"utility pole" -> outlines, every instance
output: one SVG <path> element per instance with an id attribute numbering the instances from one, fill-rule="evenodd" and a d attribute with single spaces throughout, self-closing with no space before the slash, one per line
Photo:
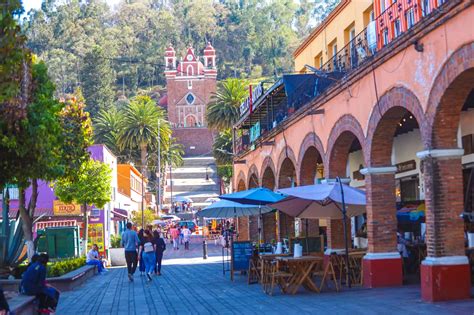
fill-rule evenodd
<path id="1" fill-rule="evenodd" d="M 170 163 L 170 193 L 171 197 L 170 200 L 172 209 L 173 207 L 172 212 L 175 212 L 173 201 L 173 188 L 172 171 L 172 163 Z"/>
<path id="2" fill-rule="evenodd" d="M 162 206 L 161 193 L 161 188 L 160 183 L 161 185 L 161 143 L 160 122 L 160 117 L 158 120 L 158 150 L 157 155 L 158 153 L 157 160 L 157 178 L 156 183 L 157 197 L 157 201 L 158 215 L 161 215 Z"/>

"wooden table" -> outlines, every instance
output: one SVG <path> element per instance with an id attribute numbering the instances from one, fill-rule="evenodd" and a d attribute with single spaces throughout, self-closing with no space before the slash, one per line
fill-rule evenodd
<path id="1" fill-rule="evenodd" d="M 305 287 L 308 291 L 320 292 L 319 288 L 315 284 L 312 279 L 313 270 L 318 268 L 322 268 L 324 257 L 306 256 L 302 257 L 277 257 L 276 259 L 283 265 L 287 266 L 288 270 L 293 276 L 289 279 L 285 285 L 284 292 L 291 294 L 295 294 L 300 286 Z"/>

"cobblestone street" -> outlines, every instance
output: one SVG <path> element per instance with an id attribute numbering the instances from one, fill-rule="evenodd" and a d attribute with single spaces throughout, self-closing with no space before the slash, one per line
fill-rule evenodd
<path id="1" fill-rule="evenodd" d="M 419 286 L 411 286 L 383 289 L 356 289 L 340 293 L 326 291 L 320 294 L 309 293 L 303 290 L 293 296 L 283 295 L 276 291 L 274 297 L 264 294 L 260 285 L 247 285 L 246 277 L 236 274 L 235 281 L 231 282 L 228 273 L 223 277 L 220 249 L 211 242 L 209 246 L 210 256 L 206 262 L 202 258 L 202 247 L 198 238 L 189 251 L 184 254 L 184 250 L 174 251 L 168 245 L 163 266 L 163 277 L 154 277 L 150 284 L 136 272 L 134 283 L 128 283 L 126 268 L 112 268 L 106 275 L 98 275 L 76 290 L 62 294 L 57 314 L 218 314 L 316 314 L 320 313 L 383 314 L 391 313 L 400 314 L 473 314 L 474 300 L 455 302 L 430 304 L 421 301 Z"/>

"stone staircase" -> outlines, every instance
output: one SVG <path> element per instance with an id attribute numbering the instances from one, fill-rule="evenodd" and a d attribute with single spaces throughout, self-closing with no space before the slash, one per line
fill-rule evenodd
<path id="1" fill-rule="evenodd" d="M 184 160 L 184 166 L 177 168 L 173 168 L 171 173 L 167 172 L 167 183 L 164 194 L 165 200 L 165 206 L 170 206 L 171 200 L 171 192 L 174 200 L 178 197 L 187 197 L 193 200 L 193 208 L 202 208 L 210 204 L 205 202 L 209 198 L 219 196 L 219 184 L 214 157 L 186 157 Z M 172 180 L 172 188 L 171 185 L 170 177 Z"/>

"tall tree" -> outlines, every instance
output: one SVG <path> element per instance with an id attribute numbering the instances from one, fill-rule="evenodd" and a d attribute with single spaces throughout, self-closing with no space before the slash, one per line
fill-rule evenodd
<path id="1" fill-rule="evenodd" d="M 140 149 L 141 167 L 142 171 L 146 177 L 147 163 L 147 158 L 149 147 L 158 141 L 160 142 L 162 149 L 166 149 L 171 135 L 171 130 L 169 124 L 164 122 L 165 113 L 162 109 L 157 107 L 156 103 L 147 96 L 136 96 L 122 112 L 123 117 L 120 126 L 120 133 L 118 137 L 118 144 L 121 149 Z M 158 132 L 158 122 L 160 119 L 160 132 Z"/>
<path id="2" fill-rule="evenodd" d="M 83 248 L 87 251 L 88 231 L 88 206 L 94 205 L 97 207 L 102 208 L 105 204 L 111 200 L 111 195 L 112 187 L 111 183 L 112 179 L 112 171 L 107 164 L 90 159 L 82 163 L 75 178 L 63 177 L 55 182 L 55 193 L 61 201 L 68 203 L 76 202 L 81 205 L 83 214 L 84 232 L 84 239 Z"/>
<path id="3" fill-rule="evenodd" d="M 86 101 L 88 111 L 94 118 L 100 110 L 108 110 L 113 106 L 114 100 L 114 94 L 113 85 L 115 80 L 113 72 L 111 68 L 110 62 L 103 50 L 99 46 L 95 46 L 92 51 L 86 54 L 81 72 L 82 84 L 83 93 Z"/>
<path id="4" fill-rule="evenodd" d="M 109 111 L 101 110 L 98 114 L 94 122 L 94 133 L 95 143 L 105 144 L 115 155 L 122 155 L 122 150 L 119 149 L 118 143 L 118 139 L 120 131 L 122 116 L 120 112 L 116 108 L 111 108 Z"/>
<path id="5" fill-rule="evenodd" d="M 207 108 L 206 117 L 209 127 L 222 131 L 231 128 L 234 123 L 238 120 L 240 114 L 239 107 L 248 95 L 247 89 L 248 85 L 246 81 L 233 78 L 228 78 L 226 80 L 219 82 L 216 93 L 212 97 L 211 103 Z"/>

